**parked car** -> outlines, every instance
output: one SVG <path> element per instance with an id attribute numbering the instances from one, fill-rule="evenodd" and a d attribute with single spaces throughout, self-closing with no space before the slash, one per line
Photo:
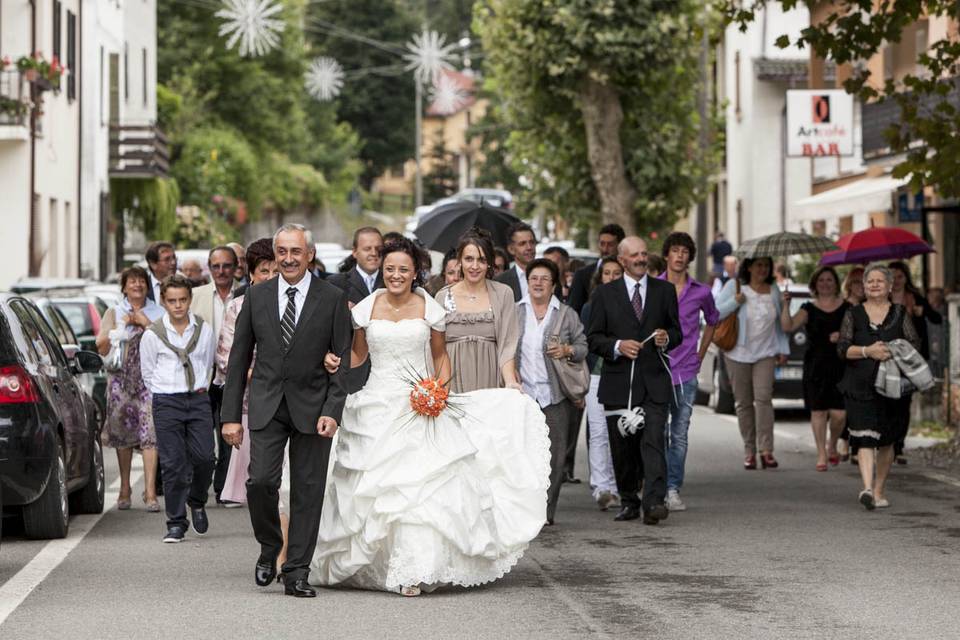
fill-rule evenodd
<path id="1" fill-rule="evenodd" d="M 123 299 L 123 295 L 120 290 L 118 285 L 114 284 L 98 283 L 85 286 L 83 290 L 86 294 L 94 296 L 99 299 L 105 304 L 107 308 L 115 307 L 121 303 Z M 103 312 L 100 313 L 102 318 Z"/>
<path id="2" fill-rule="evenodd" d="M 51 327 L 33 302 L 20 295 L 0 293 L 0 489 L 4 509 L 21 511 L 26 536 L 38 539 L 63 538 L 68 534 L 70 513 L 101 513 L 104 506 L 104 469 L 99 426 L 93 401 L 82 389 L 77 378 L 81 373 L 93 373 L 103 368 L 100 355 L 74 348 L 62 349 Z"/>
<path id="3" fill-rule="evenodd" d="M 10 291 L 16 293 L 27 293 L 46 290 L 57 289 L 80 289 L 91 283 L 86 280 L 70 278 L 50 278 L 26 277 L 20 279 L 9 288 Z"/>
<path id="4" fill-rule="evenodd" d="M 36 304 L 53 331 L 61 347 L 66 351 L 80 349 L 97 353 L 95 335 L 91 341 L 85 341 L 77 336 L 73 327 L 57 300 L 32 294 L 27 297 Z M 78 378 L 83 388 L 94 400 L 98 414 L 98 420 L 102 423 L 106 416 L 107 375 L 104 369 L 97 372 L 80 374 Z M 97 334 L 99 331 L 99 321 L 98 319 Z"/>
<path id="5" fill-rule="evenodd" d="M 699 372 L 698 379 L 697 404 L 707 404 L 718 413 L 731 414 L 735 413 L 735 403 L 731 385 L 726 369 L 724 361 L 715 345 L 710 345 Z M 788 400 L 798 404 L 802 403 L 803 394 L 802 389 L 803 360 L 807 345 L 807 336 L 804 327 L 788 335 L 791 350 L 786 365 L 776 367 L 773 394 L 774 400 Z M 791 295 L 790 308 L 791 315 L 797 312 L 801 306 L 812 298 L 806 285 L 790 285 L 789 290 Z"/>

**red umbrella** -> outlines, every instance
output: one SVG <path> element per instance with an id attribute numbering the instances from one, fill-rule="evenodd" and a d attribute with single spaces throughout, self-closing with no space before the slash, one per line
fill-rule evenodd
<path id="1" fill-rule="evenodd" d="M 875 227 L 869 229 L 844 235 L 836 243 L 841 249 L 824 253 L 819 261 L 820 265 L 863 264 L 878 260 L 907 259 L 917 255 L 933 252 L 935 250 L 917 235 L 897 227 Z"/>

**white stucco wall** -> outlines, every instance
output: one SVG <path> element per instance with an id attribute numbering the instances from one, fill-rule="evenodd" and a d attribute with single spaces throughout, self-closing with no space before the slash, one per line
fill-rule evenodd
<path id="1" fill-rule="evenodd" d="M 77 79 L 78 100 L 68 101 L 65 76 L 59 93 L 47 92 L 43 95 L 43 114 L 40 118 L 42 132 L 35 140 L 34 170 L 35 176 L 34 192 L 38 203 L 36 210 L 39 234 L 37 248 L 41 257 L 40 275 L 55 277 L 77 276 L 79 207 L 79 93 L 83 84 Z M 0 287 L 6 287 L 29 272 L 31 194 L 30 189 L 30 140 L 0 142 L 0 191 L 3 195 L 3 209 L 6 233 L 0 234 L 0 254 L 4 255 L 7 266 L 0 275 Z M 0 5 L 1 16 L 0 51 L 14 59 L 31 52 L 31 8 L 29 0 L 4 0 Z M 36 4 L 35 44 L 32 48 L 42 53 L 48 61 L 53 56 L 53 1 L 41 1 Z M 71 10 L 78 18 L 78 32 L 81 0 L 63 0 L 61 31 L 62 62 L 66 65 L 67 31 L 67 12 Z"/>
<path id="2" fill-rule="evenodd" d="M 128 92 L 121 92 L 122 120 L 125 124 L 143 124 L 156 122 L 156 83 L 157 79 L 156 40 L 156 0 L 128 0 L 123 6 L 124 39 L 127 49 L 129 66 L 127 75 L 129 82 Z M 144 50 L 146 54 L 146 78 L 143 69 Z"/>
<path id="3" fill-rule="evenodd" d="M 755 60 L 766 59 L 798 60 L 806 57 L 805 52 L 794 47 L 784 50 L 777 48 L 773 43 L 782 34 L 796 36 L 809 22 L 809 12 L 804 8 L 784 13 L 778 3 L 770 3 L 766 12 L 761 11 L 745 33 L 733 25 L 726 30 L 722 53 L 724 96 L 726 100 L 726 133 L 727 147 L 724 202 L 727 224 L 723 230 L 734 245 L 744 240 L 790 228 L 784 207 L 795 199 L 810 194 L 810 161 L 802 159 L 784 159 L 782 131 L 786 84 L 756 79 Z M 739 75 L 736 69 L 739 52 Z"/>
<path id="4" fill-rule="evenodd" d="M 84 104 L 82 119 L 83 158 L 81 176 L 83 186 L 81 208 L 82 221 L 81 256 L 81 272 L 96 279 L 108 274 L 99 273 L 101 253 L 108 249 L 101 246 L 100 229 L 100 194 L 109 193 L 109 94 L 108 69 L 110 54 L 121 55 L 123 46 L 124 24 L 122 7 L 129 3 L 119 3 L 114 0 L 97 0 L 85 4 L 83 44 L 84 76 L 87 82 L 83 83 L 82 99 Z"/>

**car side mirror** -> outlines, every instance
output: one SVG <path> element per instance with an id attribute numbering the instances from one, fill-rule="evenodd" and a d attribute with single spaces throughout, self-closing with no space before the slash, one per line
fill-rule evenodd
<path id="1" fill-rule="evenodd" d="M 78 350 L 75 354 L 73 361 L 75 371 L 78 373 L 96 373 L 102 370 L 103 366 L 103 361 L 100 355 L 90 351 Z"/>
<path id="2" fill-rule="evenodd" d="M 81 347 L 75 344 L 65 344 L 60 346 L 61 347 L 68 361 L 72 361 L 76 358 L 77 353 L 81 351 Z"/>

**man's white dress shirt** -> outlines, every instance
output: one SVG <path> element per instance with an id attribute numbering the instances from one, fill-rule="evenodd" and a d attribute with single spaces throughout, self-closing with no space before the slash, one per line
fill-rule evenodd
<path id="1" fill-rule="evenodd" d="M 358 266 L 355 267 L 365 284 L 367 289 L 367 293 L 372 293 L 375 289 L 377 277 L 379 273 L 379 269 L 372 274 L 368 274 Z"/>
<path id="2" fill-rule="evenodd" d="M 646 309 L 647 287 L 648 275 L 644 274 L 639 280 L 634 279 L 624 271 L 622 278 L 624 280 L 627 290 L 627 297 L 632 309 L 632 301 L 635 288 L 639 283 L 639 293 L 643 308 Z M 614 359 L 621 357 L 620 344 L 622 340 L 617 340 L 614 346 Z M 641 339 L 646 338 L 644 335 Z"/>
<path id="3" fill-rule="evenodd" d="M 528 297 L 528 284 L 525 273 L 524 269 L 519 266 L 518 264 L 514 263 L 514 268 L 516 271 L 518 276 L 521 295 L 521 300 Z"/>
<path id="4" fill-rule="evenodd" d="M 307 272 L 296 284 L 289 284 L 281 275 L 278 280 L 278 304 L 279 316 L 282 321 L 285 312 L 288 300 L 287 290 L 292 286 L 296 289 L 295 300 L 296 313 L 295 322 L 299 320 L 310 286 L 312 276 Z"/>
<path id="5" fill-rule="evenodd" d="M 147 389 L 153 394 L 170 394 L 206 390 L 211 379 L 216 346 L 212 328 L 208 323 L 204 323 L 201 330 L 200 338 L 195 349 L 189 357 L 194 373 L 194 389 L 188 389 L 186 373 L 176 354 L 171 350 L 149 328 L 143 335 L 140 345 L 141 376 Z M 171 344 L 179 348 L 185 349 L 197 327 L 196 317 L 190 312 L 189 323 L 182 336 L 175 330 L 170 322 L 169 315 L 165 313 L 162 320 L 167 337 Z"/>

